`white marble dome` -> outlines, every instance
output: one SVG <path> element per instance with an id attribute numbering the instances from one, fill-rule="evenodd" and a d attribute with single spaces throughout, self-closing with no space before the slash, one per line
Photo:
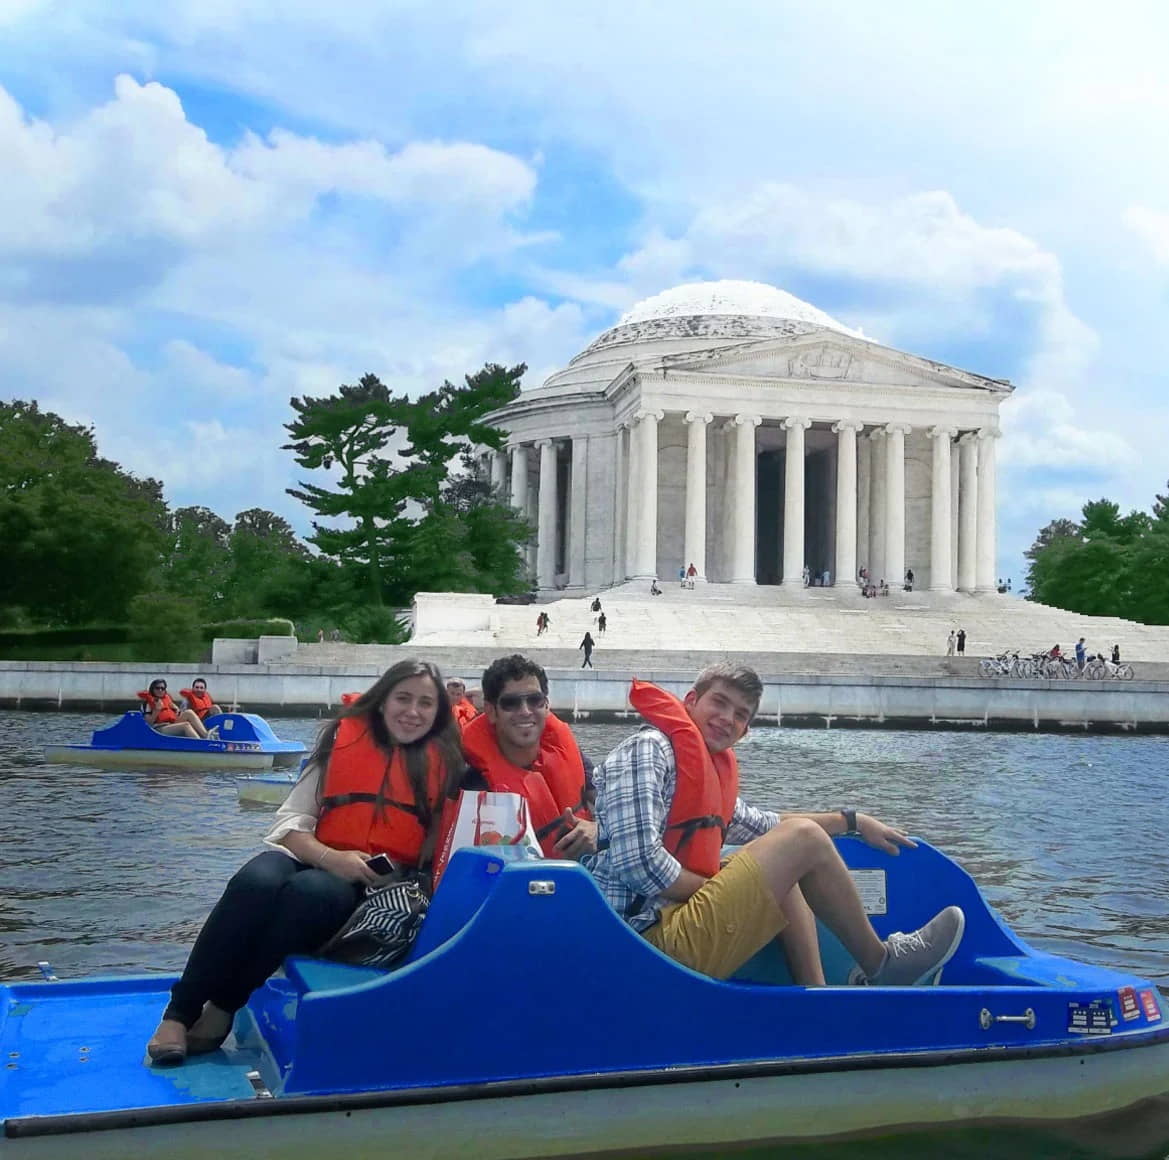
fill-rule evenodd
<path id="1" fill-rule="evenodd" d="M 573 365 L 596 362 L 597 358 L 659 356 L 694 349 L 706 349 L 750 340 L 792 337 L 818 330 L 830 330 L 862 338 L 861 331 L 852 330 L 818 308 L 776 287 L 752 281 L 723 280 L 682 284 L 637 303 L 571 361 Z"/>
<path id="2" fill-rule="evenodd" d="M 709 316 L 751 317 L 798 321 L 847 333 L 855 333 L 818 308 L 781 289 L 760 282 L 737 280 L 719 280 L 682 284 L 643 300 L 621 316 L 616 325 L 621 326 L 657 319 Z"/>

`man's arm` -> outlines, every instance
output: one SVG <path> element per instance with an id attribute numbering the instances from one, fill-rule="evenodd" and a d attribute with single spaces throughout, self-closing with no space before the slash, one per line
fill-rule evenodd
<path id="1" fill-rule="evenodd" d="M 668 743 L 660 733 L 645 730 L 628 739 L 606 760 L 600 781 L 598 813 L 604 818 L 611 872 L 636 893 L 652 898 L 660 894 L 681 900 L 689 897 L 705 879 L 688 873 L 662 844 L 675 778 L 673 755 Z"/>
<path id="2" fill-rule="evenodd" d="M 894 855 L 898 854 L 901 847 L 915 847 L 916 843 L 906 836 L 904 832 L 886 824 L 870 815 L 858 812 L 856 816 L 857 833 L 868 845 Z M 786 812 L 783 817 L 808 817 L 818 824 L 831 836 L 838 836 L 847 833 L 847 825 L 843 814 L 840 810 L 824 812 Z"/>

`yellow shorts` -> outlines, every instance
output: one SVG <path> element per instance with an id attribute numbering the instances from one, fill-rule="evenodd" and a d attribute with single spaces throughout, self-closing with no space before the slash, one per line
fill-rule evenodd
<path id="1" fill-rule="evenodd" d="M 760 865 L 748 851 L 741 851 L 684 903 L 662 907 L 660 920 L 643 932 L 644 938 L 675 961 L 719 980 L 727 978 L 786 927 L 787 920 L 764 880 Z"/>

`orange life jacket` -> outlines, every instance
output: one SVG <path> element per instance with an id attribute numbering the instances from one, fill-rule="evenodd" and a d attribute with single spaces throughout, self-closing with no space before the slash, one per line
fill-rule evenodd
<path id="1" fill-rule="evenodd" d="M 348 717 L 340 720 L 322 786 L 320 815 L 314 834 L 322 842 L 334 848 L 359 850 L 371 854 L 384 853 L 400 865 L 417 866 L 426 836 L 406 769 L 402 748 L 395 747 L 392 758 L 376 744 L 364 717 Z M 446 772 L 436 745 L 427 748 L 427 796 L 433 811 L 441 811 Z M 382 793 L 382 809 L 377 808 L 379 789 Z"/>
<path id="2" fill-rule="evenodd" d="M 634 679 L 628 700 L 642 717 L 668 737 L 674 752 L 677 773 L 675 790 L 667 818 L 663 845 L 687 870 L 709 878 L 719 872 L 721 850 L 738 796 L 738 765 L 732 749 L 711 755 L 700 731 L 678 698 L 653 684 Z"/>
<path id="3" fill-rule="evenodd" d="M 478 714 L 478 709 L 465 697 L 456 702 L 452 703 L 452 710 L 454 719 L 462 731 Z"/>
<path id="4" fill-rule="evenodd" d="M 157 714 L 151 724 L 156 725 L 162 725 L 176 722 L 178 717 L 177 707 L 167 692 L 160 698 L 156 698 L 148 691 L 139 691 L 136 696 L 143 701 L 152 712 L 157 710 Z"/>
<path id="5" fill-rule="evenodd" d="M 213 701 L 208 691 L 199 692 L 192 689 L 185 688 L 179 691 L 186 700 L 188 705 L 201 720 L 210 713 Z"/>
<path id="6" fill-rule="evenodd" d="M 546 856 L 556 858 L 555 843 L 571 829 L 563 819 L 564 810 L 569 810 L 579 818 L 591 818 L 585 802 L 586 781 L 583 760 L 579 748 L 569 726 L 550 712 L 547 716 L 536 762 L 530 770 L 512 764 L 500 750 L 494 728 L 485 714 L 477 716 L 467 726 L 462 735 L 463 750 L 469 764 L 482 772 L 491 791 L 520 793 L 527 799 L 534 829 Z"/>

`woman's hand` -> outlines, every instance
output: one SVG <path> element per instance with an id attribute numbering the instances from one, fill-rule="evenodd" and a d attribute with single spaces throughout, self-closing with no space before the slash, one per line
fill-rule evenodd
<path id="1" fill-rule="evenodd" d="M 368 866 L 368 855 L 360 851 L 352 850 L 338 850 L 327 846 L 317 863 L 318 867 L 348 881 L 365 885 L 371 885 L 378 881 L 379 876 Z"/>
<path id="2" fill-rule="evenodd" d="M 898 855 L 900 847 L 913 847 L 917 846 L 904 832 L 888 825 L 869 815 L 859 812 L 856 816 L 856 825 L 857 831 L 866 844 L 892 855 Z"/>

